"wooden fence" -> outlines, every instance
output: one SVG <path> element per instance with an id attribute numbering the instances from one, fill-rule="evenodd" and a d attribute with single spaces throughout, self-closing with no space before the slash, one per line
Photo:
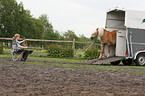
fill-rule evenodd
<path id="1" fill-rule="evenodd" d="M 70 41 L 58 40 L 49 40 L 35 39 L 24 39 L 27 41 L 34 41 L 47 42 L 61 42 L 68 43 L 72 43 L 72 47 L 74 51 L 75 49 L 75 43 L 85 44 L 89 44 L 88 45 L 92 43 L 84 42 L 75 41 L 75 39 L 72 40 L 74 41 Z M 0 40 L 12 40 L 12 38 L 0 38 Z M 30 48 L 41 49 L 43 50 L 43 45 L 42 48 L 38 47 L 40 48 L 36 47 L 32 47 Z M 99 45 L 100 47 L 100 44 L 94 43 L 93 44 L 95 45 Z M 22 40 L 22 38 L 18 39 L 21 40 Z M 8 43 L 8 45 L 9 45 L 9 44 Z"/>

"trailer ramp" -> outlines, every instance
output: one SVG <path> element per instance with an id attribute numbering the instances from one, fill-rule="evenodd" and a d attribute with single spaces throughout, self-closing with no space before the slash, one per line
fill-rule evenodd
<path id="1" fill-rule="evenodd" d="M 87 64 L 107 64 L 108 63 L 117 61 L 125 59 L 125 57 L 110 57 L 108 58 L 97 59 L 86 61 L 88 62 L 84 62 Z"/>

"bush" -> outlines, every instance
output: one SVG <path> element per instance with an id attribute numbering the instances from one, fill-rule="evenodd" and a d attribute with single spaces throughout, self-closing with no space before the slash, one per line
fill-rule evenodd
<path id="1" fill-rule="evenodd" d="M 65 47 L 65 48 L 61 46 L 57 45 L 49 45 L 47 48 L 47 50 L 48 56 L 55 57 L 73 57 L 73 49 L 69 47 Z"/>
<path id="2" fill-rule="evenodd" d="M 99 53 L 101 53 L 97 50 L 99 49 L 97 48 L 92 47 L 94 48 L 90 48 L 83 54 L 85 55 L 84 58 L 90 60 L 95 59 L 99 57 Z"/>
<path id="3" fill-rule="evenodd" d="M 0 54 L 4 53 L 3 52 L 3 44 L 0 44 Z"/>

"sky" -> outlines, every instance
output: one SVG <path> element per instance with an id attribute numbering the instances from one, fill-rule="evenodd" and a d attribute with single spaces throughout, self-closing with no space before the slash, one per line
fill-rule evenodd
<path id="1" fill-rule="evenodd" d="M 67 31 L 68 30 L 72 30 L 78 36 L 83 34 L 87 37 L 90 37 L 92 32 L 96 29 L 96 28 L 101 27 L 105 28 L 106 12 L 110 10 L 109 9 L 117 8 L 121 8 L 135 10 L 145 10 L 145 5 L 144 7 L 145 1 L 145 0 L 16 0 L 18 3 L 23 2 L 24 8 L 30 10 L 32 16 L 36 18 L 38 18 L 43 14 L 47 14 L 49 20 L 53 26 L 54 28 L 54 30 L 58 30 L 59 33 L 63 33 Z"/>

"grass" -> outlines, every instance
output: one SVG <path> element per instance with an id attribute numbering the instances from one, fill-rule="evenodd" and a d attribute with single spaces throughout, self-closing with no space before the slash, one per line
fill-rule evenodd
<path id="1" fill-rule="evenodd" d="M 79 54 L 82 54 L 83 56 L 83 52 L 79 51 L 77 51 L 75 52 L 75 56 L 71 58 L 67 57 L 69 58 L 56 58 L 48 57 L 47 55 L 47 51 L 45 50 L 41 51 L 43 50 L 33 50 L 33 53 L 36 53 L 34 54 L 29 55 L 29 58 L 34 59 L 47 60 L 55 61 L 53 60 L 61 61 L 70 62 L 68 61 L 76 63 L 74 62 L 81 62 L 88 61 L 86 60 L 81 57 L 75 57 Z M 13 49 L 7 49 L 9 48 L 5 49 L 3 54 L 1 55 L 0 56 L 1 57 L 10 57 L 10 51 Z"/>
<path id="2" fill-rule="evenodd" d="M 54 61 L 63 62 L 67 62 L 78 63 L 88 61 L 86 60 L 81 60 L 73 58 L 66 58 L 68 59 L 64 58 L 50 58 L 44 57 L 46 58 L 42 57 L 34 57 L 36 58 L 32 57 L 28 57 L 34 60 L 43 60 Z"/>
<path id="3" fill-rule="evenodd" d="M 145 73 L 139 73 L 139 75 L 145 75 Z"/>
<path id="4" fill-rule="evenodd" d="M 134 69 L 141 70 L 145 70 L 145 66 L 140 67 L 138 66 L 134 66 L 136 67 L 132 66 L 129 68 Z"/>
<path id="5" fill-rule="evenodd" d="M 1 59 L 3 57 L 11 57 L 11 54 L 9 53 L 2 53 L 4 54 L 0 54 Z"/>
<path id="6" fill-rule="evenodd" d="M 111 72 L 120 72 L 121 70 L 109 69 L 105 70 Z"/>
<path id="7" fill-rule="evenodd" d="M 35 64 L 39 65 L 41 63 L 39 62 L 28 62 L 25 64 L 32 64 L 37 65 Z"/>
<path id="8" fill-rule="evenodd" d="M 82 57 L 84 57 L 84 52 L 82 51 L 75 51 L 75 53 L 74 57 L 77 57 L 79 53 L 80 54 L 81 54 Z"/>
<path id="9" fill-rule="evenodd" d="M 127 73 L 131 75 L 136 74 L 132 72 L 131 72 Z"/>
<path id="10" fill-rule="evenodd" d="M 70 68 L 75 68 L 85 71 L 99 72 L 100 71 L 113 72 L 117 73 L 118 72 L 126 72 L 126 74 L 132 75 L 137 74 L 143 76 L 145 75 L 145 67 L 143 66 L 124 66 L 122 65 L 118 66 L 114 66 L 109 64 L 103 65 L 89 65 L 81 63 L 83 64 L 80 63 L 83 62 L 88 61 L 86 60 L 85 60 L 79 57 L 69 58 L 49 58 L 46 56 L 41 57 L 40 55 L 35 55 L 35 54 L 33 55 L 29 55 L 29 58 L 28 56 L 29 61 L 22 63 L 23 64 L 43 66 L 49 67 L 53 67 Z M 3 61 L 1 58 L 7 57 L 10 57 L 11 56 L 10 51 L 10 49 L 6 49 L 3 54 L 0 54 L 0 60 L 1 60 L 2 63 Z M 34 53 L 43 54 L 47 53 L 46 52 L 41 50 L 34 50 Z M 12 61 L 10 62 L 8 61 L 4 61 L 4 63 L 6 62 L 6 64 L 13 64 L 16 63 Z M 80 52 L 78 52 L 75 54 L 84 54 Z M 50 63 L 47 62 L 52 62 Z"/>

